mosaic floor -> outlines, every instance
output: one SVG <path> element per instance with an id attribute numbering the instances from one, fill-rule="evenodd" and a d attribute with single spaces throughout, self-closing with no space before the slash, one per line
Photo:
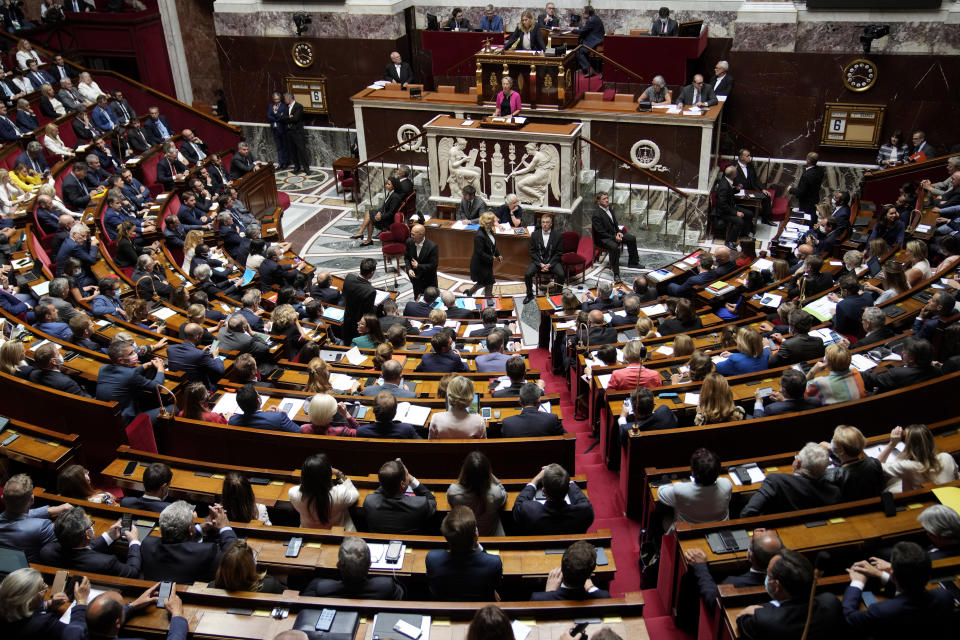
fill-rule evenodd
<path id="1" fill-rule="evenodd" d="M 291 175 L 289 171 L 278 171 L 277 176 L 278 188 L 290 196 L 291 204 L 282 219 L 284 235 L 295 251 L 312 264 L 341 277 L 357 270 L 361 258 L 372 257 L 378 261 L 378 269 L 372 283 L 378 288 L 397 292 L 401 305 L 411 298 L 412 290 L 408 279 L 393 273 L 384 273 L 380 244 L 376 241 L 370 247 L 360 247 L 360 241 L 349 239 L 360 227 L 352 202 L 337 193 L 331 170 L 313 168 L 310 176 Z M 520 281 L 497 281 L 494 292 L 502 296 L 514 296 L 518 310 L 522 308 L 521 317 L 525 343 L 532 344 L 536 343 L 539 320 L 535 302 L 525 306 L 522 302 L 525 292 L 524 282 Z M 651 269 L 656 269 L 675 260 L 679 254 L 670 252 L 644 250 L 641 246 L 639 256 L 645 269 L 632 269 L 625 267 L 626 257 L 620 273 L 624 281 L 630 281 L 636 275 Z M 437 276 L 441 289 L 462 292 L 474 284 L 466 277 L 442 272 L 442 267 Z M 586 282 L 592 286 L 599 276 L 609 280 L 610 274 L 608 263 L 592 267 L 587 273 Z M 774 227 L 758 225 L 757 237 L 765 242 L 772 235 Z"/>

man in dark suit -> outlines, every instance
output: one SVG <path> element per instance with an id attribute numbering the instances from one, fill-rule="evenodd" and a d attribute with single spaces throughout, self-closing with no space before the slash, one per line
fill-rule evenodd
<path id="1" fill-rule="evenodd" d="M 64 202 L 71 210 L 78 211 L 83 211 L 90 202 L 90 190 L 85 183 L 87 168 L 87 164 L 78 161 L 74 163 L 71 173 L 64 177 L 61 185 Z"/>
<path id="2" fill-rule="evenodd" d="M 158 271 L 156 262 L 150 254 L 143 254 L 137 259 L 137 263 L 130 279 L 135 283 L 139 297 L 145 299 L 168 298 L 174 288 L 161 275 L 162 271 Z"/>
<path id="3" fill-rule="evenodd" d="M 752 214 L 738 207 L 736 202 L 735 195 L 739 188 L 735 181 L 737 170 L 734 166 L 728 166 L 724 171 L 724 175 L 718 181 L 716 192 L 716 209 L 718 217 L 724 222 L 726 229 L 725 244 L 727 248 L 732 250 L 736 249 L 735 243 L 744 232 L 752 227 Z"/>
<path id="4" fill-rule="evenodd" d="M 218 348 L 214 348 L 209 352 L 198 347 L 203 335 L 203 328 L 200 324 L 188 323 L 185 327 L 183 333 L 184 342 L 169 345 L 167 349 L 168 367 L 171 371 L 183 371 L 185 379 L 190 382 L 201 382 L 210 390 L 216 389 L 217 381 L 224 375 L 224 366 L 218 355 Z"/>
<path id="5" fill-rule="evenodd" d="M 661 7 L 658 12 L 658 17 L 653 20 L 649 31 L 650 35 L 659 36 L 677 36 L 679 26 L 677 21 L 669 17 L 670 13 L 669 8 L 665 7 Z"/>
<path id="6" fill-rule="evenodd" d="M 220 505 L 211 505 L 208 517 L 202 526 L 204 534 L 218 537 L 217 543 L 198 540 L 194 524 L 196 514 L 192 506 L 182 500 L 173 503 L 162 511 L 159 518 L 160 537 L 151 536 L 142 543 L 142 572 L 145 579 L 153 581 L 171 581 L 183 584 L 191 584 L 198 581 L 206 583 L 214 578 L 222 554 L 238 539 L 231 527 L 225 510 Z"/>
<path id="7" fill-rule="evenodd" d="M 851 214 L 850 203 L 851 197 L 849 191 L 836 191 L 833 195 L 832 200 L 834 207 L 832 214 L 832 218 L 836 220 L 839 227 L 844 229 L 850 226 L 852 222 L 850 218 Z"/>
<path id="8" fill-rule="evenodd" d="M 111 111 L 118 122 L 125 125 L 136 119 L 136 115 L 133 109 L 129 103 L 124 97 L 120 89 L 114 89 L 111 93 L 113 100 L 110 104 Z"/>
<path id="9" fill-rule="evenodd" d="M 249 327 L 254 331 L 260 333 L 264 333 L 264 324 L 261 316 L 264 312 L 259 305 L 262 295 L 260 291 L 252 287 L 245 292 L 241 300 L 242 307 L 239 312 L 247 322 Z"/>
<path id="10" fill-rule="evenodd" d="M 540 399 L 544 391 L 535 383 L 524 383 L 520 390 L 519 399 L 522 409 L 519 415 L 510 416 L 504 419 L 502 427 L 502 437 L 524 437 L 557 436 L 565 433 L 560 420 L 555 414 L 540 411 Z"/>
<path id="11" fill-rule="evenodd" d="M 801 638 L 810 612 L 808 640 L 828 640 L 843 636 L 845 624 L 840 603 L 835 594 L 824 592 L 816 595 L 811 607 L 809 600 L 814 578 L 812 565 L 803 555 L 795 551 L 784 549 L 772 558 L 766 572 L 767 590 L 771 598 L 780 604 L 770 603 L 745 607 L 738 616 L 737 621 L 741 637 L 747 640 L 766 640 L 772 638 Z"/>
<path id="12" fill-rule="evenodd" d="M 913 161 L 918 161 L 913 157 L 921 153 L 928 159 L 935 158 L 938 154 L 936 148 L 926 141 L 925 132 L 918 130 L 912 133 L 911 140 L 911 146 L 908 152 L 908 157 Z"/>
<path id="13" fill-rule="evenodd" d="M 757 418 L 784 414 L 792 412 L 809 410 L 820 406 L 820 400 L 816 398 L 804 398 L 807 383 L 806 376 L 800 371 L 791 368 L 784 371 L 780 379 L 780 385 L 781 391 L 772 393 L 766 398 L 771 403 L 764 406 L 764 399 L 759 396 L 759 389 L 755 394 L 755 403 L 753 417 Z"/>
<path id="14" fill-rule="evenodd" d="M 819 158 L 817 153 L 812 152 L 807 154 L 805 167 L 796 186 L 790 187 L 789 192 L 797 197 L 798 203 L 798 208 L 807 213 L 816 213 L 816 206 L 820 199 L 820 191 L 825 172 L 823 168 L 817 165 Z"/>
<path id="15" fill-rule="evenodd" d="M 7 114 L 7 108 L 4 104 L 0 104 L 0 140 L 9 141 L 14 141 L 18 140 L 29 131 L 18 126 Z"/>
<path id="16" fill-rule="evenodd" d="M 77 112 L 83 111 L 88 107 L 92 106 L 92 103 L 85 99 L 76 87 L 74 87 L 70 78 L 64 78 L 60 80 L 60 90 L 57 94 L 57 98 L 64 106 L 67 110 Z"/>
<path id="17" fill-rule="evenodd" d="M 41 145 L 34 140 L 27 144 L 26 150 L 19 155 L 15 160 L 15 164 L 22 162 L 25 166 L 39 174 L 49 171 L 49 166 L 43 154 Z"/>
<path id="18" fill-rule="evenodd" d="M 761 487 L 753 496 L 741 512 L 740 517 L 744 518 L 764 514 L 778 513 L 818 507 L 837 503 L 840 496 L 839 488 L 825 480 L 823 476 L 829 461 L 829 455 L 826 449 L 815 443 L 808 443 L 796 455 L 793 462 L 793 474 L 777 473 L 767 475 Z"/>
<path id="19" fill-rule="evenodd" d="M 531 593 L 531 601 L 576 600 L 585 600 L 611 598 L 609 592 L 598 588 L 593 584 L 590 578 L 596 566 L 596 548 L 590 543 L 582 539 L 571 544 L 565 551 L 562 558 L 560 569 L 553 569 L 549 574 L 546 582 L 545 591 Z"/>
<path id="20" fill-rule="evenodd" d="M 54 77 L 54 82 L 59 82 L 66 78 L 70 78 L 70 71 L 66 64 L 62 54 L 56 54 L 53 59 L 53 61 L 49 69 L 50 74 Z"/>
<path id="21" fill-rule="evenodd" d="M 344 304 L 344 316 L 341 328 L 341 338 L 344 343 L 349 345 L 354 337 L 358 337 L 357 324 L 365 313 L 375 313 L 376 289 L 369 283 L 376 269 L 376 260 L 369 258 L 364 258 L 360 264 L 359 273 L 349 273 L 344 280 L 343 288 Z"/>
<path id="22" fill-rule="evenodd" d="M 588 345 L 592 347 L 599 346 L 605 344 L 613 344 L 619 341 L 616 328 L 607 325 L 602 311 L 596 309 L 589 312 L 589 325 L 587 333 Z"/>
<path id="23" fill-rule="evenodd" d="M 437 298 L 441 296 L 436 284 L 425 286 L 422 292 L 423 301 L 418 301 L 416 298 L 406 303 L 403 311 L 403 315 L 408 317 L 423 318 L 428 317 L 431 311 L 435 306 Z"/>
<path id="24" fill-rule="evenodd" d="M 482 327 L 471 331 L 468 336 L 472 338 L 485 337 L 491 333 L 495 329 L 500 328 L 498 324 L 498 313 L 495 307 L 490 306 L 485 308 L 481 311 L 480 316 Z M 507 328 L 510 329 L 509 325 Z"/>
<path id="25" fill-rule="evenodd" d="M 228 423 L 231 425 L 275 431 L 280 431 L 292 433 L 301 433 L 300 427 L 289 418 L 287 413 L 276 407 L 261 411 L 262 402 L 260 397 L 252 383 L 247 383 L 236 392 L 236 403 L 243 413 L 237 413 L 230 417 Z"/>
<path id="26" fill-rule="evenodd" d="M 34 502 L 34 484 L 27 474 L 16 474 L 3 485 L 3 496 L 6 510 L 0 514 L 0 546 L 23 551 L 29 562 L 38 561 L 40 550 L 56 541 L 53 520 L 72 507 L 68 504 L 31 508 Z"/>
<path id="27" fill-rule="evenodd" d="M 363 423 L 357 430 L 357 437 L 389 439 L 421 439 L 414 426 L 395 420 L 397 408 L 397 398 L 391 390 L 382 388 L 376 394 L 373 404 L 373 410 L 376 422 L 372 423 Z"/>
<path id="28" fill-rule="evenodd" d="M 106 591 L 92 600 L 87 610 L 86 621 L 90 640 L 113 640 L 119 637 L 120 631 L 129 620 L 144 611 L 157 601 L 160 585 L 155 584 L 130 603 L 124 604 L 123 596 L 117 591 Z M 175 588 L 164 602 L 164 606 L 170 618 L 169 628 L 166 635 L 166 640 L 186 640 L 188 631 L 188 620 L 184 617 L 182 602 Z"/>
<path id="29" fill-rule="evenodd" d="M 936 337 L 938 331 L 942 331 L 949 325 L 952 318 L 955 314 L 956 297 L 945 290 L 941 290 L 934 293 L 920 311 L 913 324 L 913 333 L 915 337 L 922 338 L 932 342 Z"/>
<path id="30" fill-rule="evenodd" d="M 142 480 L 144 491 L 141 496 L 126 496 L 121 499 L 120 505 L 127 508 L 151 511 L 160 514 L 170 503 L 166 500 L 172 478 L 172 472 L 167 464 L 159 462 L 149 463 L 143 473 Z"/>
<path id="31" fill-rule="evenodd" d="M 152 146 L 150 142 L 147 138 L 141 123 L 139 119 L 133 118 L 128 125 L 127 136 L 127 142 L 136 154 L 140 154 L 146 151 Z"/>
<path id="32" fill-rule="evenodd" d="M 538 16 L 537 21 L 537 28 L 544 29 L 552 30 L 561 27 L 563 21 L 561 16 L 556 15 L 556 10 L 553 2 L 548 2 L 545 6 L 545 11 Z"/>
<path id="33" fill-rule="evenodd" d="M 386 66 L 383 75 L 383 80 L 398 83 L 406 90 L 408 84 L 413 82 L 413 73 L 409 63 L 403 61 L 399 52 L 395 51 L 390 54 L 390 62 Z"/>
<path id="34" fill-rule="evenodd" d="M 635 268 L 640 266 L 636 240 L 635 236 L 621 229 L 610 204 L 609 193 L 599 191 L 596 195 L 597 210 L 592 214 L 592 231 L 595 244 L 600 246 L 608 252 L 614 281 L 620 281 L 620 269 L 619 260 L 622 245 L 626 245 L 628 253 L 628 267 Z"/>
<path id="35" fill-rule="evenodd" d="M 149 394 L 151 399 L 155 397 L 157 387 L 164 383 L 164 363 L 159 357 L 155 357 L 147 364 L 154 369 L 153 377 L 146 377 L 147 367 L 139 365 L 139 359 L 135 349 L 130 343 L 116 341 L 110 345 L 108 352 L 111 362 L 101 367 L 98 373 L 96 393 L 97 400 L 115 401 L 119 404 L 124 422 L 129 422 L 141 412 L 148 414 L 152 422 L 156 420 L 161 408 L 155 408 L 144 411 L 140 404 L 141 394 Z"/>
<path id="36" fill-rule="evenodd" d="M 656 430 L 673 428 L 677 426 L 677 417 L 667 406 L 662 405 L 655 407 L 653 390 L 642 386 L 634 389 L 630 396 L 632 412 L 628 409 L 628 404 L 624 402 L 618 421 L 619 430 L 615 432 L 619 435 L 619 442 L 625 447 L 629 437 L 629 432 L 634 428 L 638 431 Z"/>
<path id="37" fill-rule="evenodd" d="M 487 208 L 482 199 L 476 195 L 476 189 L 471 185 L 463 186 L 461 199 L 457 204 L 454 215 L 454 218 L 458 220 L 464 220 L 475 223 Z"/>
<path id="38" fill-rule="evenodd" d="M 695 74 L 690 84 L 683 87 L 676 102 L 681 107 L 685 105 L 699 107 L 705 109 L 716 105 L 718 101 L 712 87 L 704 82 L 704 77 L 700 74 Z"/>
<path id="39" fill-rule="evenodd" d="M 808 255 L 803 262 L 803 271 L 796 278 L 795 283 L 788 288 L 788 298 L 795 298 L 800 297 L 802 292 L 803 297 L 810 297 L 827 290 L 833 286 L 833 280 L 830 274 L 822 271 L 824 260 L 822 256 L 816 255 Z"/>
<path id="40" fill-rule="evenodd" d="M 773 334 L 770 338 L 779 343 L 779 349 L 769 357 L 769 366 L 772 368 L 789 365 L 817 358 L 824 356 L 825 348 L 823 341 L 817 337 L 808 335 L 809 331 L 818 320 L 807 312 L 800 309 L 791 311 L 788 319 L 792 334 L 789 338 L 784 339 L 780 334 Z"/>
<path id="41" fill-rule="evenodd" d="M 563 268 L 561 264 L 562 252 L 562 235 L 559 229 L 553 229 L 553 215 L 545 214 L 540 217 L 540 229 L 534 231 L 531 235 L 529 243 L 529 251 L 531 258 L 531 263 L 525 272 L 526 296 L 523 304 L 528 304 L 534 300 L 533 289 L 533 274 L 552 274 L 554 282 L 563 283 L 564 279 Z"/>
<path id="42" fill-rule="evenodd" d="M 759 192 L 760 198 L 760 219 L 764 224 L 773 225 L 772 214 L 772 204 L 769 196 L 764 190 L 765 186 L 761 181 L 759 175 L 753 162 L 750 150 L 746 149 L 741 149 L 737 158 L 735 183 L 745 190 L 753 192 Z"/>
<path id="43" fill-rule="evenodd" d="M 381 600 L 402 600 L 404 596 L 404 587 L 392 576 L 369 576 L 369 570 L 371 562 L 369 547 L 363 539 L 357 536 L 345 536 L 340 544 L 337 566 L 340 576 L 339 580 L 328 578 L 314 578 L 300 594 L 304 596 L 329 597 Z"/>
<path id="44" fill-rule="evenodd" d="M 879 372 L 872 369 L 862 374 L 865 389 L 877 393 L 898 389 L 925 381 L 940 375 L 940 369 L 932 364 L 933 354 L 932 346 L 929 341 L 909 336 L 905 341 L 902 353 L 903 365 L 891 367 Z"/>
<path id="45" fill-rule="evenodd" d="M 497 599 L 497 589 L 501 583 L 503 570 L 501 559 L 483 550 L 479 544 L 476 517 L 469 506 L 459 505 L 453 507 L 441 523 L 441 532 L 447 542 L 449 550 L 435 549 L 427 553 L 425 561 L 428 586 L 432 599 L 450 601 L 468 601 L 491 602 Z"/>
<path id="46" fill-rule="evenodd" d="M 41 563 L 61 566 L 73 571 L 85 573 L 89 572 L 128 578 L 139 578 L 141 565 L 140 544 L 138 530 L 132 525 L 129 531 L 121 531 L 120 520 L 111 526 L 109 530 L 98 536 L 94 535 L 93 523 L 82 507 L 74 507 L 58 517 L 54 525 L 57 542 L 43 549 L 41 553 Z M 122 536 L 128 542 L 126 562 L 120 562 L 116 556 L 109 552 L 110 545 Z"/>
<path id="47" fill-rule="evenodd" d="M 307 266 L 307 262 L 300 262 L 294 266 L 287 264 L 280 265 L 280 261 L 283 252 L 278 245 L 274 244 L 267 248 L 259 269 L 261 289 L 265 291 L 271 289 L 274 285 L 280 287 L 290 285 L 299 290 L 303 284 L 302 270 Z"/>
<path id="48" fill-rule="evenodd" d="M 35 368 L 30 372 L 28 379 L 33 383 L 68 393 L 88 398 L 91 396 L 81 388 L 78 383 L 69 376 L 60 371 L 60 367 L 63 361 L 56 343 L 48 342 L 36 349 L 34 356 L 34 362 Z"/>
<path id="49" fill-rule="evenodd" d="M 447 319 L 475 319 L 479 317 L 479 312 L 474 310 L 470 310 L 457 305 L 457 297 L 451 292 L 445 291 L 440 294 L 441 302 L 446 308 Z"/>
<path id="50" fill-rule="evenodd" d="M 158 107 L 152 106 L 148 108 L 149 117 L 143 122 L 143 128 L 147 141 L 153 146 L 171 138 L 174 134 L 174 130 L 170 125 L 165 116 L 160 115 Z"/>
<path id="51" fill-rule="evenodd" d="M 519 397 L 520 392 L 525 383 L 524 381 L 526 374 L 526 363 L 522 355 L 513 355 L 505 362 L 505 370 L 510 382 L 509 386 L 495 390 L 493 393 L 493 398 L 498 398 Z"/>
<path id="52" fill-rule="evenodd" d="M 844 616 L 849 627 L 858 634 L 881 640 L 893 640 L 910 636 L 917 637 L 935 637 L 950 627 L 953 610 L 953 596 L 944 588 L 926 589 L 931 576 L 931 558 L 925 550 L 914 542 L 900 541 L 893 548 L 890 561 L 893 581 L 896 586 L 896 595 L 881 602 L 874 602 L 861 611 L 860 603 L 868 578 L 875 576 L 879 577 L 881 572 L 867 561 L 858 561 L 848 571 L 851 581 L 843 596 L 842 605 Z"/>
<path id="53" fill-rule="evenodd" d="M 379 486 L 376 491 L 365 498 L 362 508 L 366 524 L 365 531 L 380 533 L 424 535 L 431 519 L 436 510 L 436 500 L 432 492 L 411 475 L 403 463 L 398 459 L 383 464 L 379 471 Z M 408 489 L 412 491 L 414 495 L 407 495 Z"/>
<path id="54" fill-rule="evenodd" d="M 310 175 L 310 163 L 306 141 L 307 133 L 304 127 L 304 114 L 302 105 L 295 101 L 293 94 L 285 92 L 284 99 L 287 109 L 281 120 L 286 129 L 286 139 L 291 161 L 294 166 L 292 172 Z"/>
<path id="55" fill-rule="evenodd" d="M 470 31 L 471 29 L 470 23 L 468 19 L 464 17 L 463 12 L 459 7 L 453 10 L 450 18 L 444 23 L 444 30 L 466 31 Z"/>
<path id="56" fill-rule="evenodd" d="M 733 77 L 728 73 L 729 65 L 727 61 L 723 60 L 717 62 L 714 69 L 714 75 L 709 78 L 707 84 L 712 87 L 715 94 L 719 98 L 720 96 L 727 97 L 732 93 L 734 82 Z"/>
<path id="57" fill-rule="evenodd" d="M 605 33 L 604 25 L 600 19 L 595 13 L 593 6 L 584 6 L 583 13 L 586 19 L 582 26 L 572 30 L 571 33 L 577 35 L 579 44 L 595 49 L 603 40 Z M 578 62 L 581 70 L 585 75 L 585 77 L 591 77 L 596 74 L 590 64 L 588 54 L 585 48 L 581 47 L 577 52 Z"/>
<path id="58" fill-rule="evenodd" d="M 412 227 L 410 236 L 407 240 L 404 260 L 405 270 L 411 281 L 414 299 L 418 298 L 428 287 L 438 287 L 437 272 L 439 260 L 439 251 L 436 243 L 425 238 L 425 227 L 419 223 Z M 430 314 L 428 309 L 426 315 Z"/>
<path id="59" fill-rule="evenodd" d="M 446 327 L 431 338 L 431 344 L 433 351 L 424 354 L 420 362 L 415 369 L 416 372 L 422 372 L 441 373 L 466 371 L 468 369 L 453 345 L 453 332 Z"/>
<path id="60" fill-rule="evenodd" d="M 403 328 L 407 335 L 416 335 L 420 332 L 411 324 L 409 320 L 399 315 L 399 310 L 396 301 L 391 298 L 386 298 L 381 305 L 384 315 L 379 319 L 381 330 L 386 334 L 390 327 L 397 325 Z"/>
<path id="61" fill-rule="evenodd" d="M 223 212 L 218 215 L 219 224 L 218 235 L 223 245 L 224 250 L 239 264 L 245 265 L 249 250 L 251 239 L 240 235 L 235 222 L 232 218 L 229 213 Z M 225 213 L 227 218 L 231 218 L 225 225 Z"/>
<path id="62" fill-rule="evenodd" d="M 614 327 L 622 327 L 633 328 L 639 318 L 640 310 L 640 297 L 633 294 L 629 294 L 623 297 L 623 315 L 619 315 L 614 313 L 610 324 Z"/>
<path id="63" fill-rule="evenodd" d="M 886 325 L 886 315 L 879 307 L 869 306 L 863 310 L 861 318 L 861 324 L 864 335 L 857 343 L 857 347 L 868 345 L 884 343 L 895 335 L 895 331 Z"/>
<path id="64" fill-rule="evenodd" d="M 694 287 L 705 285 L 719 278 L 713 268 L 714 262 L 713 255 L 703 252 L 698 256 L 698 270 L 696 274 L 690 276 L 682 283 L 678 283 L 672 282 L 668 284 L 667 290 L 669 295 L 679 297 L 690 297 L 693 293 Z"/>
<path id="65" fill-rule="evenodd" d="M 325 304 L 330 304 L 342 306 L 343 302 L 343 296 L 341 291 L 332 285 L 332 278 L 330 272 L 326 270 L 317 271 L 315 283 L 310 288 L 309 295 L 315 299 L 319 300 Z"/>
<path id="66" fill-rule="evenodd" d="M 524 488 L 516 499 L 513 512 L 519 535 L 555 535 L 584 533 L 594 520 L 594 512 L 589 500 L 575 483 L 571 482 L 567 471 L 559 464 L 550 464 L 543 468 Z M 542 503 L 537 497 L 537 488 L 541 483 L 545 497 Z"/>
<path id="67" fill-rule="evenodd" d="M 189 164 L 197 164 L 203 161 L 206 157 L 208 150 L 207 145 L 189 129 L 184 129 L 182 133 L 182 141 L 180 151 Z"/>
<path id="68" fill-rule="evenodd" d="M 185 165 L 178 160 L 178 152 L 176 146 L 171 146 L 165 153 L 164 157 L 159 160 L 156 166 L 156 172 L 157 182 L 162 185 L 164 191 L 170 191 L 176 182 L 183 180 L 187 173 L 187 169 Z"/>
<path id="69" fill-rule="evenodd" d="M 596 309 L 606 311 L 621 306 L 621 297 L 612 295 L 612 284 L 607 282 L 601 282 L 597 288 L 597 295 L 595 298 L 591 297 L 584 301 L 582 306 L 582 310 L 588 312 Z"/>
<path id="70" fill-rule="evenodd" d="M 412 180 L 410 179 L 411 169 L 408 165 L 400 164 L 397 169 L 394 176 L 396 178 L 395 185 L 395 189 L 400 196 L 404 199 L 412 192 L 414 191 L 414 186 Z"/>
<path id="71" fill-rule="evenodd" d="M 838 299 L 831 293 L 831 300 L 837 301 L 835 315 L 832 322 L 834 330 L 838 333 L 844 335 L 859 335 L 862 325 L 861 319 L 864 309 L 873 305 L 873 297 L 869 292 L 862 290 L 855 276 L 851 275 L 843 275 L 838 283 L 842 299 Z"/>

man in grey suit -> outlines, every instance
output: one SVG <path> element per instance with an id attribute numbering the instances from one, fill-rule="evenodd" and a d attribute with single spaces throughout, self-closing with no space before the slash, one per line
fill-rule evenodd
<path id="1" fill-rule="evenodd" d="M 71 78 L 65 78 L 60 81 L 60 90 L 57 95 L 58 100 L 70 111 L 82 111 L 93 104 L 84 98 L 72 84 Z"/>
<path id="2" fill-rule="evenodd" d="M 253 331 L 245 317 L 238 312 L 229 317 L 227 324 L 219 334 L 220 348 L 229 351 L 235 351 L 252 355 L 257 363 L 261 376 L 265 376 L 272 372 L 276 367 L 273 363 L 270 348 L 265 339 Z"/>
<path id="3" fill-rule="evenodd" d="M 362 395 L 372 397 L 376 396 L 382 390 L 390 391 L 397 398 L 416 398 L 415 392 L 404 383 L 402 379 L 402 365 L 398 362 L 394 360 L 389 360 L 384 362 L 381 368 L 381 372 L 383 383 L 368 386 L 363 389 Z"/>
<path id="4" fill-rule="evenodd" d="M 478 372 L 501 372 L 506 371 L 506 364 L 511 356 L 505 353 L 504 350 L 509 333 L 501 327 L 490 332 L 487 336 L 487 349 L 489 353 L 478 355 L 475 360 Z"/>
<path id="5" fill-rule="evenodd" d="M 56 542 L 54 527 L 51 520 L 73 507 L 68 504 L 31 508 L 34 500 L 33 490 L 34 486 L 30 477 L 25 474 L 18 474 L 9 479 L 4 486 L 3 493 L 6 510 L 0 516 L 0 546 L 23 551 L 30 562 L 36 561 L 40 551 L 44 546 Z"/>
<path id="6" fill-rule="evenodd" d="M 693 78 L 692 83 L 686 86 L 681 90 L 680 97 L 677 103 L 680 106 L 687 105 L 707 108 L 716 105 L 718 101 L 712 86 L 704 83 L 704 77 L 700 74 L 696 74 Z"/>
<path id="7" fill-rule="evenodd" d="M 59 321 L 69 323 L 70 319 L 80 313 L 72 304 L 66 300 L 69 290 L 69 281 L 65 278 L 55 278 L 50 282 L 48 294 L 40 299 L 39 305 L 53 305 L 57 312 Z"/>
<path id="8" fill-rule="evenodd" d="M 455 219 L 460 220 L 476 221 L 486 209 L 485 203 L 476 194 L 475 188 L 470 185 L 463 186 L 461 201 L 457 205 L 455 213 Z"/>

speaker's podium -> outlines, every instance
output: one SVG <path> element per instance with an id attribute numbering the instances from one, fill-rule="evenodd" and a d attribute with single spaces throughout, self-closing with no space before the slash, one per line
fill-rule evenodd
<path id="1" fill-rule="evenodd" d="M 524 108 L 564 109 L 572 105 L 576 98 L 573 88 L 573 75 L 578 68 L 575 53 L 570 51 L 561 56 L 546 56 L 542 52 L 524 51 L 505 51 L 495 49 L 491 51 L 480 50 L 476 55 L 477 104 L 495 103 L 498 93 L 502 90 L 501 81 L 504 76 L 509 76 L 513 81 L 514 90 L 519 92 Z"/>

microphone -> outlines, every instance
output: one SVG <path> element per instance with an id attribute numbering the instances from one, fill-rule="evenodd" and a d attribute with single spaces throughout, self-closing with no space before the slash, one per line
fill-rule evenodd
<path id="1" fill-rule="evenodd" d="M 818 580 L 824 574 L 824 568 L 831 562 L 831 554 L 826 551 L 819 551 L 815 559 L 814 566 L 813 579 L 811 583 L 811 588 L 809 596 L 807 614 L 801 640 L 806 640 L 808 635 L 811 621 L 816 588 Z"/>

